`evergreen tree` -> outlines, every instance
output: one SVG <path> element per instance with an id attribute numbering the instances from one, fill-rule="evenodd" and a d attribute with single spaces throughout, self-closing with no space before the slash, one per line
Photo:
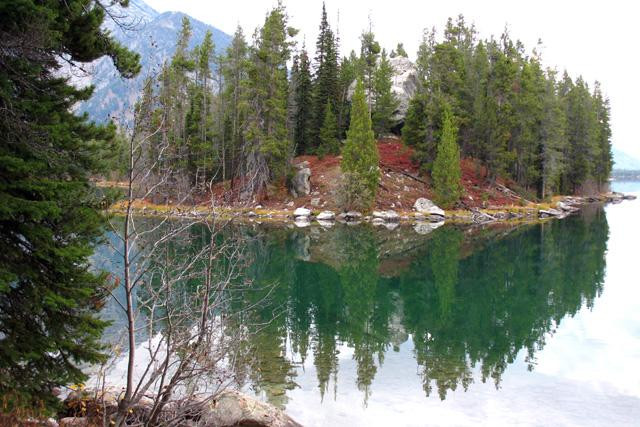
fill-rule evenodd
<path id="1" fill-rule="evenodd" d="M 359 64 L 360 66 L 360 70 L 359 74 L 363 80 L 363 83 L 366 90 L 366 98 L 370 114 L 372 110 L 374 81 L 374 73 L 381 50 L 379 43 L 375 39 L 375 37 L 371 29 L 371 23 L 368 31 L 363 32 L 361 36 L 361 48 Z"/>
<path id="2" fill-rule="evenodd" d="M 408 55 L 404 48 L 403 43 L 398 43 L 395 49 L 391 51 L 390 56 L 389 54 L 390 58 L 401 57 L 408 58 Z"/>
<path id="3" fill-rule="evenodd" d="M 186 139 L 188 162 L 188 170 L 190 182 L 197 185 L 213 175 L 213 161 L 210 142 L 211 124 L 210 116 L 212 104 L 210 81 L 212 77 L 210 63 L 213 58 L 215 49 L 211 32 L 207 31 L 203 43 L 194 49 L 195 63 L 195 80 L 189 89 L 189 109 L 186 116 Z"/>
<path id="4" fill-rule="evenodd" d="M 365 96 L 364 85 L 361 79 L 358 79 L 356 89 L 352 99 L 352 105 L 350 126 L 347 134 L 347 138 L 342 150 L 342 157 L 341 168 L 343 172 L 351 175 L 353 179 L 359 181 L 369 192 L 369 203 L 373 203 L 377 189 L 380 177 L 380 173 L 378 165 L 379 159 L 378 151 L 373 131 L 371 127 L 371 122 Z"/>
<path id="5" fill-rule="evenodd" d="M 90 175 L 101 171 L 100 153 L 107 151 L 109 141 L 113 140 L 115 128 L 111 125 L 104 127 L 88 124 L 86 115 L 78 117 L 72 113 L 72 106 L 91 97 L 92 88 L 76 89 L 60 73 L 62 56 L 76 63 L 90 62 L 109 55 L 122 77 L 131 77 L 139 73 L 139 56 L 127 50 L 101 28 L 109 3 L 83 0 L 68 0 L 64 2 L 4 1 L 0 2 L 0 31 L 3 47 L 0 51 L 0 215 L 0 238 L 3 248 L 0 258 L 0 396 L 5 414 L 21 407 L 28 411 L 49 410 L 60 403 L 52 393 L 54 388 L 84 381 L 86 377 L 79 368 L 80 364 L 102 361 L 100 335 L 106 323 L 94 316 L 106 294 L 106 276 L 91 271 L 89 259 L 96 241 L 103 232 L 100 202 L 88 179 Z"/>
<path id="6" fill-rule="evenodd" d="M 337 111 L 337 118 L 340 138 L 344 137 L 349 124 L 350 104 L 348 101 L 349 90 L 352 84 L 356 79 L 358 75 L 358 64 L 359 60 L 355 52 L 352 50 L 349 57 L 344 57 L 341 63 L 339 70 L 338 88 L 339 90 L 339 101 Z"/>
<path id="7" fill-rule="evenodd" d="M 402 136 L 405 144 L 416 148 L 417 152 L 421 153 L 426 150 L 423 146 L 426 142 L 426 127 L 427 123 L 426 110 L 426 94 L 419 92 L 417 92 L 410 101 L 402 130 Z"/>
<path id="8" fill-rule="evenodd" d="M 310 71 L 310 64 L 307 51 L 303 48 L 299 58 L 298 71 L 292 73 L 296 81 L 294 100 L 295 104 L 294 125 L 294 142 L 297 152 L 301 154 L 309 152 L 312 145 L 310 133 L 313 121 L 312 100 L 312 85 Z"/>
<path id="9" fill-rule="evenodd" d="M 448 106 L 445 106 L 443 117 L 442 132 L 441 140 L 438 146 L 437 156 L 434 163 L 432 176 L 433 180 L 434 190 L 438 203 L 445 208 L 452 207 L 459 199 L 462 193 L 460 161 L 460 153 L 457 138 L 457 129 L 454 123 L 454 119 Z"/>
<path id="10" fill-rule="evenodd" d="M 340 145 L 338 137 L 338 128 L 336 118 L 331 106 L 331 102 L 327 102 L 325 110 L 325 115 L 323 125 L 320 131 L 320 144 L 317 149 L 318 156 L 322 157 L 327 154 L 337 155 L 340 151 Z"/>
<path id="11" fill-rule="evenodd" d="M 563 155 L 566 142 L 566 117 L 557 93 L 557 86 L 555 78 L 555 72 L 548 70 L 547 77 L 544 82 L 545 86 L 543 105 L 543 114 L 542 121 L 540 125 L 541 147 L 541 177 L 539 193 L 543 199 L 548 195 L 559 190 L 559 180 L 564 168 L 564 159 Z"/>
<path id="12" fill-rule="evenodd" d="M 595 135 L 598 156 L 594 162 L 594 169 L 593 174 L 598 187 L 598 191 L 602 191 L 604 186 L 607 182 L 613 166 L 612 153 L 610 119 L 610 108 L 609 101 L 603 94 L 601 88 L 600 83 L 596 81 L 593 94 L 593 99 L 596 117 L 596 137 Z"/>
<path id="13" fill-rule="evenodd" d="M 325 106 L 327 102 L 331 103 L 334 110 L 338 107 L 337 103 L 338 97 L 338 51 L 337 42 L 328 22 L 326 10 L 324 3 L 323 4 L 318 38 L 316 44 L 315 71 L 313 83 L 313 121 L 311 125 L 310 134 L 312 141 L 312 147 L 316 147 L 320 144 L 319 135 L 325 116 Z"/>
<path id="14" fill-rule="evenodd" d="M 267 15 L 264 25 L 256 34 L 249 62 L 245 89 L 247 110 L 245 159 L 243 175 L 254 177 L 246 190 L 250 193 L 263 192 L 269 180 L 284 178 L 288 160 L 291 154 L 291 145 L 288 138 L 287 125 L 287 91 L 288 85 L 286 63 L 290 57 L 291 42 L 289 38 L 295 35 L 297 31 L 287 26 L 287 16 L 283 5 L 281 3 Z"/>
<path id="15" fill-rule="evenodd" d="M 226 111 L 225 128 L 228 133 L 226 141 L 229 141 L 228 148 L 228 153 L 225 157 L 229 172 L 226 176 L 235 177 L 238 163 L 243 144 L 244 136 L 243 129 L 247 106 L 243 103 L 246 98 L 244 91 L 248 65 L 248 47 L 242 29 L 238 27 L 228 48 L 223 62 L 222 73 L 225 83 L 224 92 L 220 95 L 225 98 L 225 102 L 228 107 Z"/>
<path id="16" fill-rule="evenodd" d="M 379 63 L 374 72 L 373 93 L 373 97 L 374 101 L 372 115 L 372 122 L 374 133 L 378 136 L 391 130 L 392 122 L 392 116 L 398 107 L 399 102 L 395 94 L 392 90 L 392 85 L 393 69 L 387 58 L 386 51 L 382 50 Z"/>

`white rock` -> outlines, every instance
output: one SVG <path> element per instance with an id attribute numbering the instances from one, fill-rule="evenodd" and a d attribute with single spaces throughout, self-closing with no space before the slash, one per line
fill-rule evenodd
<path id="1" fill-rule="evenodd" d="M 308 209 L 303 207 L 299 207 L 294 211 L 293 215 L 295 218 L 300 217 L 309 217 L 311 214 L 311 210 Z"/>
<path id="2" fill-rule="evenodd" d="M 419 213 L 427 215 L 433 215 L 443 217 L 445 217 L 445 212 L 430 200 L 425 198 L 418 198 L 414 204 L 414 209 Z"/>
<path id="3" fill-rule="evenodd" d="M 316 219 L 319 221 L 331 221 L 335 219 L 335 214 L 331 211 L 323 211 L 317 215 Z"/>
<path id="4" fill-rule="evenodd" d="M 318 224 L 322 226 L 324 228 L 330 228 L 334 226 L 334 221 L 330 220 L 317 220 Z"/>

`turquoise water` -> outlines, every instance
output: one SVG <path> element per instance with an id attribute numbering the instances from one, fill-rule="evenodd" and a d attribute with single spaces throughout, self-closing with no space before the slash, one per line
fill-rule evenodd
<path id="1" fill-rule="evenodd" d="M 638 425 L 640 420 L 640 293 L 638 278 L 640 201 L 627 201 L 617 205 L 587 207 L 579 215 L 534 225 L 477 228 L 445 226 L 426 234 L 417 234 L 412 228 L 374 229 L 367 226 L 293 229 L 256 226 L 242 231 L 252 239 L 247 251 L 251 261 L 245 275 L 255 289 L 234 304 L 237 311 L 266 296 L 267 303 L 248 317 L 252 325 L 261 325 L 251 339 L 254 355 L 243 361 L 247 372 L 242 388 L 286 409 L 296 420 L 306 425 L 582 425 Z M 622 183 L 624 192 L 640 192 L 640 183 Z"/>

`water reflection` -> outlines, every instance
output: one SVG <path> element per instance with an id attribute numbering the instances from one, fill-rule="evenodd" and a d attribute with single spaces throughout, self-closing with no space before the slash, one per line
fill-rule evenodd
<path id="1" fill-rule="evenodd" d="M 424 237 L 401 230 L 385 233 L 365 227 L 335 227 L 329 231 L 258 231 L 255 246 L 257 260 L 249 274 L 259 288 L 270 289 L 269 305 L 254 314 L 251 323 L 260 325 L 253 340 L 255 351 L 246 361 L 250 374 L 250 382 L 275 405 L 287 404 L 286 390 L 295 387 L 295 368 L 312 353 L 321 397 L 336 391 L 339 366 L 338 347 L 345 345 L 352 349 L 357 368 L 356 385 L 366 402 L 373 391 L 371 385 L 388 351 L 398 351 L 400 345 L 412 337 L 415 358 L 426 396 L 436 393 L 442 399 L 459 386 L 466 390 L 475 381 L 492 381 L 498 388 L 503 374 L 521 349 L 526 349 L 529 369 L 535 369 L 536 355 L 565 316 L 574 314 L 585 304 L 590 307 L 602 290 L 608 229 L 606 218 L 601 209 L 593 209 L 577 217 L 514 229 L 465 230 L 453 227 L 443 227 Z M 473 378 L 474 367 L 479 367 L 480 378 Z M 252 299 L 264 297 L 257 292 Z"/>
<path id="2" fill-rule="evenodd" d="M 232 310 L 239 311 L 254 304 L 257 309 L 241 314 L 239 327 L 249 327 L 253 333 L 250 341 L 237 357 L 240 362 L 237 375 L 239 380 L 277 406 L 287 406 L 288 391 L 297 387 L 295 375 L 309 358 L 314 362 L 320 399 L 336 397 L 338 387 L 354 387 L 350 384 L 338 383 L 340 348 L 349 347 L 356 365 L 355 383 L 365 405 L 375 390 L 372 385 L 389 351 L 398 352 L 403 343 L 411 342 L 417 370 L 426 396 L 436 395 L 445 400 L 448 392 L 461 388 L 467 390 L 475 381 L 492 382 L 499 389 L 503 374 L 522 348 L 526 350 L 529 369 L 535 369 L 537 355 L 565 316 L 573 316 L 584 304 L 591 308 L 602 291 L 609 224 L 602 209 L 594 207 L 574 217 L 533 225 L 473 229 L 445 226 L 425 235 L 419 235 L 410 228 L 401 227 L 393 231 L 374 229 L 367 226 L 294 229 L 255 226 L 233 229 L 231 235 L 241 233 L 248 244 L 246 254 L 251 261 L 241 282 L 252 281 L 251 289 L 232 301 Z M 205 231 L 191 230 L 190 246 L 170 249 L 173 257 L 187 256 L 209 239 Z"/>

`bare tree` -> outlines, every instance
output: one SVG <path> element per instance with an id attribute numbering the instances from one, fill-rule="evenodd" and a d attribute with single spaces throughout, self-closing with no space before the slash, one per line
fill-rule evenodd
<path id="1" fill-rule="evenodd" d="M 229 220 L 217 216 L 211 180 L 208 184 L 209 206 L 195 206 L 193 190 L 184 191 L 171 185 L 180 174 L 166 158 L 174 152 L 163 135 L 166 130 L 166 116 L 153 114 L 154 96 L 148 85 L 138 106 L 128 138 L 128 164 L 124 199 L 121 205 L 122 215 L 112 218 L 112 227 L 121 244 L 115 249 L 122 260 L 122 285 L 125 300 L 114 299 L 126 315 L 126 377 L 116 413 L 104 419 L 117 425 L 147 425 L 170 424 L 201 411 L 209 401 L 234 381 L 234 347 L 245 340 L 243 328 L 227 328 L 229 306 L 233 293 L 228 289 L 236 280 L 247 260 L 242 235 L 234 232 Z M 168 201 L 159 214 L 141 216 L 140 203 L 150 199 Z M 202 245 L 192 245 L 196 234 Z M 139 410 L 143 402 L 146 410 Z"/>

